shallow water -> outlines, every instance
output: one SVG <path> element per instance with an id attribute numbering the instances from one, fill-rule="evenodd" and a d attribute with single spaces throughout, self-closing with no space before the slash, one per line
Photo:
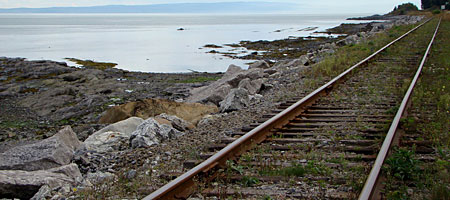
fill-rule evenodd
<path id="1" fill-rule="evenodd" d="M 247 60 L 235 60 L 218 55 L 205 53 L 212 49 L 202 48 L 205 44 L 216 44 L 220 45 L 238 42 L 244 40 L 272 40 L 286 38 L 290 36 L 308 36 L 317 31 L 336 26 L 344 22 L 349 23 L 345 19 L 355 15 L 242 15 L 166 14 L 0 14 L 0 56 L 13 57 L 23 57 L 30 60 L 43 59 L 62 61 L 68 57 L 118 63 L 118 68 L 134 71 L 153 72 L 186 72 L 190 69 L 197 71 L 218 72 L 225 71 L 231 63 L 246 68 Z M 315 30 L 308 30 L 307 27 L 319 27 Z M 184 28 L 184 31 L 178 31 L 177 28 Z"/>

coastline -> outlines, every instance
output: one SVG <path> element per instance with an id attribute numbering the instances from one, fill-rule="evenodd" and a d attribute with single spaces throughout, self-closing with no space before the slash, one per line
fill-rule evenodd
<path id="1" fill-rule="evenodd" d="M 76 131 L 80 132 L 80 139 L 84 139 L 92 133 L 92 127 L 98 130 L 104 126 L 97 123 L 101 115 L 112 106 L 143 99 L 158 98 L 176 101 L 184 101 L 191 95 L 190 90 L 205 86 L 222 77 L 223 73 L 210 73 L 193 71 L 189 73 L 161 73 L 131 72 L 126 70 L 111 68 L 101 70 L 89 67 L 71 67 L 63 62 L 47 61 L 43 60 L 29 61 L 23 58 L 12 58 L 0 57 L 0 66 L 3 70 L 0 74 L 0 95 L 2 99 L 3 112 L 12 113 L 17 113 L 13 110 L 23 110 L 29 116 L 38 116 L 29 118 L 19 113 L 17 117 L 5 117 L 1 120 L 4 128 L 0 133 L 0 141 L 16 141 L 36 136 L 37 139 L 47 138 L 56 133 L 58 129 L 65 125 L 72 125 Z M 234 47 L 245 47 L 252 51 L 264 51 L 264 54 L 251 53 L 245 56 L 224 55 L 234 59 L 253 60 L 263 60 L 272 66 L 289 63 L 300 58 L 302 64 L 309 65 L 320 62 L 325 56 L 333 53 L 338 46 L 356 43 L 358 37 L 366 38 L 370 36 L 366 33 L 382 31 L 391 27 L 398 21 L 405 24 L 405 19 L 400 19 L 396 16 L 384 16 L 377 16 L 376 20 L 383 19 L 387 22 L 373 22 L 357 24 L 343 24 L 326 30 L 326 33 L 342 35 L 338 37 L 330 37 L 292 38 L 270 41 L 242 41 L 237 44 L 228 44 Z M 82 98 L 76 96 L 68 99 L 49 99 L 45 96 L 56 96 L 51 92 L 62 93 L 56 88 L 64 88 L 62 94 L 66 93 L 81 94 Z M 47 99 L 47 101 L 55 101 L 54 105 L 47 102 L 35 103 Z M 209 44 L 212 49 L 218 49 L 219 45 Z M 366 20 L 374 17 L 363 17 L 358 19 Z M 95 87 L 91 87 L 98 82 L 104 83 Z M 71 88 L 72 84 L 80 84 L 75 88 Z M 81 105 L 86 101 L 90 101 L 89 105 Z M 90 107 L 81 113 L 79 109 Z M 11 125 L 10 131 L 5 128 Z M 11 135 L 10 132 L 19 132 Z M 18 121 L 13 123 L 9 121 Z M 28 126 L 19 126 L 24 124 Z"/>
<path id="2" fill-rule="evenodd" d="M 223 78 L 224 74 L 199 73 L 171 74 L 129 72 L 113 68 L 104 70 L 70 68 L 66 64 L 50 61 L 25 61 L 21 59 L 7 58 L 0 58 L 1 78 L 0 92 L 2 109 L 5 118 L 1 119 L 2 122 L 26 119 L 7 128 L 4 133 L 0 133 L 4 141 L 12 141 L 11 145 L 2 142 L 3 151 L 16 145 L 13 141 L 38 140 L 50 137 L 65 125 L 71 125 L 81 141 L 92 133 L 106 126 L 106 124 L 98 124 L 100 116 L 111 106 L 151 98 L 158 98 L 183 101 L 193 94 L 189 90 L 210 85 L 216 79 Z M 262 72 L 260 79 L 266 82 L 262 84 L 270 85 L 280 91 L 268 90 L 260 94 L 262 99 L 256 100 L 245 109 L 235 112 L 217 114 L 216 119 L 225 118 L 229 121 L 220 122 L 213 120 L 189 133 L 185 141 L 176 140 L 167 142 L 162 145 L 145 149 L 126 150 L 120 154 L 114 154 L 100 155 L 105 158 L 87 157 L 93 162 L 97 159 L 101 161 L 95 170 L 110 170 L 119 175 L 123 171 L 114 171 L 122 166 L 134 168 L 140 165 L 146 165 L 147 160 L 152 163 L 171 162 L 180 162 L 184 159 L 181 155 L 187 153 L 177 149 L 173 149 L 181 144 L 186 145 L 190 142 L 198 142 L 213 134 L 210 130 L 220 127 L 221 133 L 214 133 L 215 140 L 223 132 L 232 131 L 234 127 L 251 122 L 255 117 L 264 115 L 264 110 L 272 108 L 281 96 L 301 91 L 300 87 L 291 92 L 289 87 L 300 79 L 300 74 L 310 66 L 321 61 L 326 57 L 334 53 L 339 46 L 356 44 L 380 32 L 390 28 L 387 23 L 370 24 L 371 28 L 367 28 L 368 24 L 358 25 L 353 30 L 361 30 L 360 27 L 366 27 L 363 32 L 356 31 L 344 37 L 337 38 L 327 42 L 323 41 L 313 42 L 311 46 L 302 51 L 302 55 L 295 54 L 291 57 L 258 57 L 258 60 L 267 60 L 266 64 L 260 64 L 253 69 L 262 69 L 254 71 Z M 287 49 L 296 42 L 286 39 L 283 46 L 275 46 L 274 49 Z M 139 163 L 127 166 L 134 158 L 139 158 Z M 253 104 L 263 105 L 261 109 L 254 108 Z M 160 184 L 164 180 L 155 180 L 155 185 Z M 152 172 L 159 174 L 170 169 L 160 169 L 162 172 Z M 415 19 L 407 22 L 414 23 L 419 19 Z M 278 43 L 281 41 L 272 41 L 268 44 Z M 259 42 L 267 46 L 267 41 Z M 86 166 L 79 164 L 80 169 Z M 397 23 L 392 21 L 391 27 Z M 149 193 L 148 189 L 142 193 Z M 245 110 L 250 112 L 245 115 Z M 198 82 L 195 80 L 207 80 Z M 73 116 L 67 115 L 73 113 Z"/>

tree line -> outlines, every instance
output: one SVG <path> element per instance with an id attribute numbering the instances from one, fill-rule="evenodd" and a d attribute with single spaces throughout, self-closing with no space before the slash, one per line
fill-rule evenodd
<path id="1" fill-rule="evenodd" d="M 422 9 L 426 9 L 436 7 L 440 8 L 442 4 L 443 5 L 446 5 L 447 10 L 448 9 L 450 5 L 449 1 L 450 1 L 450 0 L 425 0 L 421 0 Z"/>

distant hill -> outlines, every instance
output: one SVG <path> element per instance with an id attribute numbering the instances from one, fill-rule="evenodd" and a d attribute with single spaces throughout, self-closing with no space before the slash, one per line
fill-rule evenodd
<path id="1" fill-rule="evenodd" d="M 223 2 L 221 3 L 188 3 L 166 4 L 138 5 L 110 5 L 104 6 L 82 7 L 61 7 L 39 8 L 22 8 L 0 9 L 0 13 L 260 13 L 283 12 L 296 11 L 300 5 L 289 3 L 263 2 Z"/>

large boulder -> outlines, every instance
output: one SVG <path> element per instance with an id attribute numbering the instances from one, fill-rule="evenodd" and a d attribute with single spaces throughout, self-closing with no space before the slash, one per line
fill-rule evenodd
<path id="1" fill-rule="evenodd" d="M 239 110 L 249 105 L 250 101 L 249 100 L 249 95 L 248 91 L 242 88 L 238 88 L 240 89 L 233 89 L 221 103 L 220 101 L 220 108 L 221 112 L 230 112 Z"/>
<path id="2" fill-rule="evenodd" d="M 185 133 L 181 132 L 166 124 L 159 124 L 154 118 L 150 118 L 146 120 L 140 125 L 139 125 L 136 131 L 131 134 L 130 143 L 133 148 L 146 147 L 159 144 L 164 141 L 168 139 L 172 139 L 180 136 Z"/>
<path id="3" fill-rule="evenodd" d="M 74 185 L 78 184 L 82 178 L 81 173 L 80 173 L 76 164 L 73 164 L 65 166 L 48 170 L 41 170 L 29 172 L 30 171 L 16 170 L 0 170 L 0 196 L 4 198 L 11 198 L 30 199 L 39 191 L 42 186 L 46 185 L 52 188 L 60 187 L 67 184 Z"/>
<path id="4" fill-rule="evenodd" d="M 102 123 L 113 123 L 124 120 L 130 117 L 134 116 L 139 117 L 145 119 L 159 115 L 165 113 L 177 116 L 193 124 L 195 124 L 204 116 L 209 114 L 218 112 L 218 108 L 213 105 L 205 105 L 198 103 L 184 103 L 178 102 L 162 99 L 146 99 L 132 102 L 111 108 L 102 116 L 99 122 Z"/>
<path id="5" fill-rule="evenodd" d="M 220 101 L 222 101 L 232 89 L 232 86 L 228 84 L 224 84 L 219 86 L 217 87 L 219 88 L 215 88 L 213 93 L 209 94 L 202 102 L 211 103 L 215 105 L 219 105 Z"/>
<path id="6" fill-rule="evenodd" d="M 81 144 L 76 135 L 68 125 L 53 136 L 51 137 L 33 144 L 15 147 L 3 153 L 0 153 L 0 170 L 23 170 L 27 171 L 42 170 L 53 168 L 69 164 L 75 151 Z"/>
<path id="7" fill-rule="evenodd" d="M 247 90 L 251 96 L 252 95 L 257 94 L 260 90 L 262 86 L 263 82 L 262 79 L 250 80 L 252 79 L 246 78 L 239 83 L 238 88 L 242 88 Z"/>
<path id="8" fill-rule="evenodd" d="M 124 144 L 128 144 L 129 138 L 131 137 L 131 133 L 135 131 L 140 124 L 144 122 L 143 118 L 135 117 L 131 117 L 127 119 L 110 125 L 96 132 L 91 135 L 84 141 L 82 150 L 93 151 L 100 153 L 115 151 L 120 150 L 120 147 L 124 145 Z"/>

